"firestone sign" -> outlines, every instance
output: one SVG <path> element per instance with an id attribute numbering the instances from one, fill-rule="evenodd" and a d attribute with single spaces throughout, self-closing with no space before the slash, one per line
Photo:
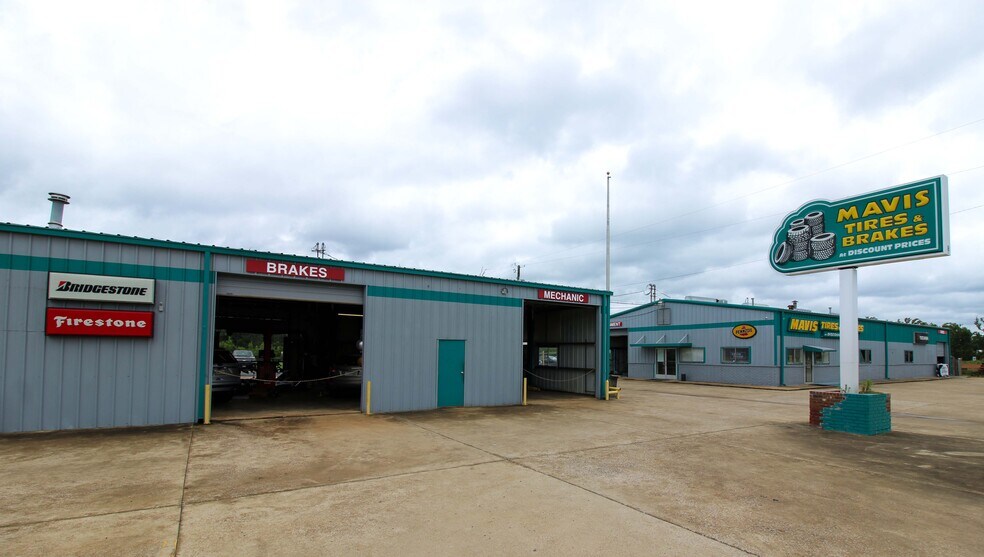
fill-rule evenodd
<path id="1" fill-rule="evenodd" d="M 538 298 L 546 300 L 587 304 L 589 303 L 589 295 L 585 293 L 571 292 L 540 289 L 538 293 Z"/>
<path id="2" fill-rule="evenodd" d="M 149 311 L 144 312 L 109 310 L 72 309 L 67 308 L 47 308 L 45 335 L 84 336 L 145 337 L 153 337 L 154 313 Z"/>
<path id="3" fill-rule="evenodd" d="M 310 264 L 288 263 L 288 262 L 252 259 L 246 259 L 246 272 L 251 273 L 274 275 L 301 278 L 307 278 L 336 281 L 345 281 L 345 270 L 341 268 Z"/>
<path id="4" fill-rule="evenodd" d="M 811 273 L 837 268 L 847 268 L 887 263 L 902 260 L 947 256 L 950 251 L 948 217 L 947 177 L 943 175 L 837 201 L 813 201 L 787 216 L 775 233 L 770 254 L 770 263 L 775 270 L 790 275 Z"/>

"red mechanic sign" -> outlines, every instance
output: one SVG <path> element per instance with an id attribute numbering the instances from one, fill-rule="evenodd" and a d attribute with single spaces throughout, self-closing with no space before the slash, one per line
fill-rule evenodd
<path id="1" fill-rule="evenodd" d="M 345 280 L 345 270 L 340 268 L 318 265 L 291 263 L 278 261 L 247 259 L 246 264 L 246 272 L 253 273 L 303 278 L 310 278 L 324 280 L 341 281 Z"/>
<path id="2" fill-rule="evenodd" d="M 130 311 L 54 308 L 47 308 L 46 317 L 46 335 L 91 336 L 144 337 L 153 337 L 153 312 L 145 311 Z"/>
<path id="3" fill-rule="evenodd" d="M 538 293 L 538 298 L 546 300 L 577 303 L 588 304 L 589 302 L 589 295 L 585 293 L 571 292 L 550 290 L 540 289 Z"/>

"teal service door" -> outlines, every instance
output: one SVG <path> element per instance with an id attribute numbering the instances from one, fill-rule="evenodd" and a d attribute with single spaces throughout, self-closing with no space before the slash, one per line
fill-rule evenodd
<path id="1" fill-rule="evenodd" d="M 439 340 L 438 369 L 438 407 L 463 406 L 464 400 L 465 340 Z"/>

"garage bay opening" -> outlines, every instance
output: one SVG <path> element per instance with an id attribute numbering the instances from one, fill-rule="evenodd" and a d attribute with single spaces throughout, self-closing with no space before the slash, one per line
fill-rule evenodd
<path id="1" fill-rule="evenodd" d="M 221 420 L 245 417 L 260 417 L 273 413 L 279 415 L 298 415 L 339 411 L 358 411 L 362 388 L 363 306 L 359 303 L 274 299 L 223 295 L 220 278 L 219 294 L 216 298 L 212 372 L 213 418 Z"/>
<path id="2" fill-rule="evenodd" d="M 555 391 L 595 395 L 597 388 L 597 308 L 558 303 L 527 301 L 524 306 L 524 374 L 532 390 Z"/>

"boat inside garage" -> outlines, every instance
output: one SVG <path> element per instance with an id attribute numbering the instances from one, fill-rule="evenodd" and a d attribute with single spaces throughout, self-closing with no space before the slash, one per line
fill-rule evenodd
<path id="1" fill-rule="evenodd" d="M 364 321 L 363 287 L 315 284 L 298 281 L 219 274 L 216 289 L 214 320 L 212 380 L 212 420 L 261 417 L 273 415 L 300 415 L 341 411 L 359 412 L 362 383 L 362 361 Z"/>

